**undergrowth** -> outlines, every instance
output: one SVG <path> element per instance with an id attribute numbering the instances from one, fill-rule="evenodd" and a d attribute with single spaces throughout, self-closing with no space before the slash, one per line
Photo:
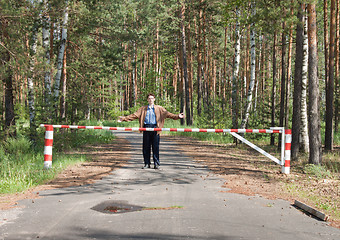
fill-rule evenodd
<path id="1" fill-rule="evenodd" d="M 0 194 L 9 193 L 21 192 L 30 188 L 47 182 L 54 178 L 59 173 L 66 168 L 71 165 L 83 162 L 88 160 L 84 155 L 67 155 L 62 152 L 65 150 L 78 148 L 87 144 L 107 143 L 115 138 L 111 132 L 103 130 L 88 130 L 81 129 L 77 130 L 65 129 L 54 129 L 53 158 L 52 168 L 48 170 L 43 170 L 44 160 L 44 129 L 39 129 L 38 134 L 38 140 L 36 144 L 34 144 L 26 137 L 20 134 L 15 138 L 9 138 L 5 141 L 0 143 Z M 89 123 L 84 123 L 84 125 L 92 125 L 90 121 Z M 96 122 L 94 125 L 101 124 Z"/>

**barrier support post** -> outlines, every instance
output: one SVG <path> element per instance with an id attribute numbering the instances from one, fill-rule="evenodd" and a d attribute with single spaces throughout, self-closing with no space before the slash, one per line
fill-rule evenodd
<path id="1" fill-rule="evenodd" d="M 44 169 L 50 169 L 52 166 L 52 156 L 53 138 L 53 126 L 51 125 L 45 125 L 45 132 L 44 157 Z"/>
<path id="2" fill-rule="evenodd" d="M 290 169 L 291 151 L 291 146 L 292 134 L 291 129 L 286 129 L 285 132 L 285 161 L 283 166 L 282 167 L 282 173 L 289 174 L 290 174 Z"/>

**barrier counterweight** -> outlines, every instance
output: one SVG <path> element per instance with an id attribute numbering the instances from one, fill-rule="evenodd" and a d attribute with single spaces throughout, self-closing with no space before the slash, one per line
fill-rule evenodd
<path id="1" fill-rule="evenodd" d="M 253 148 L 276 162 L 282 166 L 282 173 L 290 174 L 290 160 L 291 138 L 291 130 L 289 129 L 285 130 L 285 129 L 281 127 L 277 128 L 265 129 L 202 129 L 194 128 L 196 129 L 186 128 L 142 128 L 132 127 L 133 128 L 120 127 L 91 126 L 65 125 L 57 125 L 41 124 L 40 127 L 45 127 L 46 130 L 45 135 L 44 158 L 44 168 L 47 169 L 52 167 L 52 157 L 53 135 L 53 129 L 56 128 L 83 129 L 99 129 L 113 131 L 158 131 L 181 132 L 199 132 L 222 133 L 229 133 L 243 141 Z M 285 149 L 281 155 L 281 161 L 272 156 L 270 156 L 261 149 L 257 147 L 254 148 L 249 142 L 236 133 L 280 133 L 285 135 L 282 144 L 286 144 L 282 147 Z"/>

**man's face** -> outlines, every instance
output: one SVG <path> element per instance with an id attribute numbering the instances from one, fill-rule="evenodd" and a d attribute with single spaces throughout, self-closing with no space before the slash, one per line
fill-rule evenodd
<path id="1" fill-rule="evenodd" d="M 155 99 L 154 97 L 150 95 L 147 100 L 149 104 L 150 105 L 154 105 Z"/>

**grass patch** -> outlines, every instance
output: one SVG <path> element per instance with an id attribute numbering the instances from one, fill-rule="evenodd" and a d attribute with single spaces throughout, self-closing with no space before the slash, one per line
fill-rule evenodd
<path id="1" fill-rule="evenodd" d="M 285 184 L 285 189 L 289 194 L 295 198 L 300 199 L 304 202 L 308 204 L 313 206 L 319 210 L 325 213 L 335 220 L 340 220 L 339 199 L 332 194 L 328 195 L 329 194 L 324 194 L 326 188 L 317 185 L 311 180 L 300 180 L 299 184 L 295 182 L 294 183 L 290 182 Z"/>
<path id="2" fill-rule="evenodd" d="M 319 165 L 308 164 L 304 166 L 304 171 L 307 176 L 311 177 L 315 177 L 318 179 L 332 178 L 332 173 L 328 170 L 327 170 L 325 166 Z"/>
<path id="3" fill-rule="evenodd" d="M 19 136 L 16 138 L 9 138 L 0 144 L 0 194 L 9 193 L 21 192 L 38 185 L 43 184 L 53 179 L 59 173 L 69 166 L 90 160 L 82 155 L 77 155 L 63 154 L 64 150 L 75 149 L 88 144 L 108 143 L 114 139 L 114 136 L 111 132 L 103 130 L 87 130 L 55 129 L 54 133 L 53 156 L 53 161 L 52 168 L 48 170 L 43 170 L 43 165 L 44 157 L 43 153 L 44 143 L 44 129 L 39 129 L 39 136 L 36 145 L 34 145 L 24 136 Z"/>
<path id="4" fill-rule="evenodd" d="M 308 164 L 308 154 L 302 155 L 298 161 L 293 162 L 292 171 L 291 175 L 284 184 L 284 189 L 292 196 L 305 202 L 330 216 L 335 220 L 340 220 L 340 196 L 338 190 L 340 186 L 339 179 L 340 155 L 339 151 L 335 151 L 331 152 L 324 152 L 322 162 L 320 165 Z"/>

